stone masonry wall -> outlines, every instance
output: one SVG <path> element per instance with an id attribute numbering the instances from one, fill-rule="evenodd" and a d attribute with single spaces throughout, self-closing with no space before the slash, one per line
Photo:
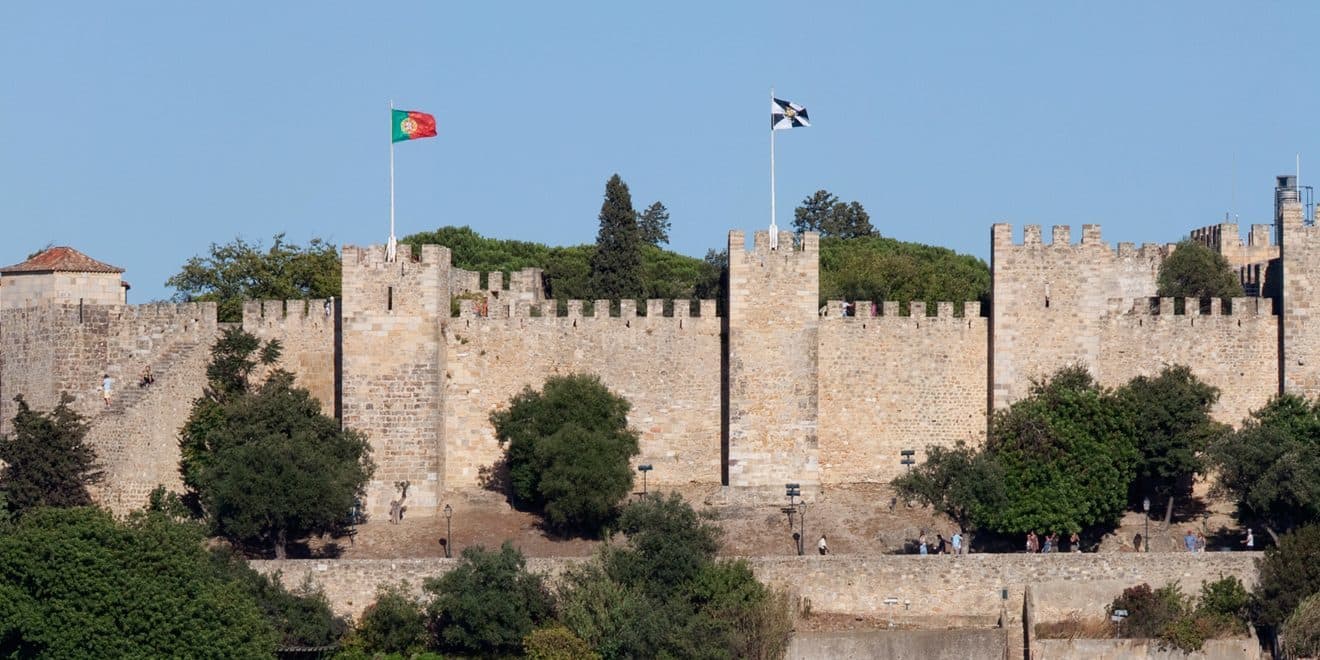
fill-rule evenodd
<path id="1" fill-rule="evenodd" d="M 1103 319 L 1099 327 L 1100 351 L 1092 366 L 1097 379 L 1105 386 L 1119 386 L 1139 375 L 1154 376 L 1167 365 L 1187 365 L 1198 378 L 1220 389 L 1220 398 L 1211 413 L 1220 422 L 1237 425 L 1252 411 L 1261 408 L 1278 390 L 1277 374 L 1271 368 L 1277 358 L 1278 317 L 1271 313 L 1271 300 L 1255 298 L 1233 298 L 1228 314 L 1216 300 L 1205 315 L 1195 302 L 1185 305 L 1186 314 L 1175 314 L 1174 298 L 1110 301 L 1114 311 Z"/>
<path id="2" fill-rule="evenodd" d="M 433 515 L 443 485 L 441 481 L 444 472 L 442 379 L 445 371 L 442 322 L 448 315 L 450 302 L 448 292 L 450 255 L 448 249 L 433 245 L 423 246 L 419 255 L 409 246 L 401 244 L 396 262 L 386 262 L 384 246 L 360 247 L 344 246 L 342 258 L 342 419 L 344 426 L 365 432 L 372 446 L 376 470 L 367 490 L 366 512 L 382 520 L 388 513 L 390 501 L 399 497 L 395 482 L 410 481 L 407 502 L 414 514 Z"/>
<path id="3" fill-rule="evenodd" d="M 728 485 L 743 492 L 782 496 L 783 483 L 800 482 L 805 497 L 816 491 L 821 481 L 818 448 L 818 302 L 819 280 L 818 234 L 805 232 L 798 247 L 791 232 L 779 232 L 777 249 L 770 249 L 768 231 L 756 231 L 753 250 L 747 250 L 743 231 L 729 232 L 728 381 Z"/>
<path id="4" fill-rule="evenodd" d="M 76 397 L 71 406 L 89 420 L 88 442 L 94 449 L 107 476 L 95 493 L 98 501 L 119 513 L 140 506 L 155 485 L 178 486 L 177 432 L 185 420 L 193 400 L 201 394 L 205 381 L 204 366 L 218 329 L 214 303 L 133 305 L 45 305 L 5 311 L 0 315 L 0 414 L 4 433 L 9 431 L 15 411 L 13 396 L 21 393 L 34 409 L 47 410 L 56 405 L 61 391 Z M 106 407 L 100 394 L 101 375 L 108 372 L 115 381 L 111 405 Z M 139 377 L 148 365 L 157 379 L 151 387 L 139 387 Z"/>
<path id="5" fill-rule="evenodd" d="M 322 412 L 329 416 L 335 416 L 336 375 L 335 371 L 336 313 L 334 302 L 322 299 L 281 301 L 275 300 L 244 302 L 242 328 L 264 341 L 278 340 L 282 347 L 281 357 L 276 366 L 295 374 L 296 384 L 309 390 L 321 404 Z"/>
<path id="6" fill-rule="evenodd" d="M 1024 590 L 1031 585 L 1037 622 L 1065 620 L 1070 616 L 1094 617 L 1125 588 L 1145 582 L 1155 587 L 1176 581 L 1187 591 L 1199 589 L 1201 582 L 1236 575 L 1250 590 L 1257 578 L 1255 563 L 1262 553 L 1237 552 L 1192 554 L 1180 553 L 1119 554 L 1063 553 L 1046 555 L 1008 554 L 977 554 L 961 556 L 863 555 L 746 558 L 759 580 L 787 590 L 799 600 L 809 601 L 812 611 L 891 617 L 898 623 L 919 627 L 992 626 L 1003 616 L 1020 628 Z M 356 616 L 374 600 L 377 587 L 405 581 L 418 596 L 424 579 L 444 574 L 458 563 L 459 559 L 409 559 L 405 560 L 266 560 L 249 562 L 256 570 L 269 574 L 278 572 L 285 585 L 298 586 L 308 577 L 323 589 L 336 611 Z M 553 577 L 586 558 L 527 559 L 529 570 Z"/>
<path id="7" fill-rule="evenodd" d="M 444 436 L 446 444 L 446 488 L 476 487 L 480 468 L 494 463 L 503 453 L 488 417 L 526 387 L 540 388 L 547 376 L 586 373 L 598 375 L 606 386 L 632 403 L 628 424 L 640 433 L 640 452 L 633 464 L 649 463 L 654 467 L 647 480 L 653 484 L 677 485 L 694 482 L 720 484 L 720 419 L 721 319 L 715 316 L 715 301 L 701 301 L 700 316 L 689 316 L 688 301 L 673 301 L 673 316 L 664 316 L 662 299 L 648 301 L 645 316 L 638 316 L 634 301 L 621 301 L 621 316 L 608 317 L 608 305 L 595 305 L 595 316 L 582 316 L 582 301 L 568 301 L 568 316 L 555 317 L 552 304 L 515 304 L 511 316 L 506 310 L 483 317 L 476 314 L 473 301 L 464 300 L 462 317 L 448 320 L 445 335 L 447 357 L 444 378 Z"/>
<path id="8" fill-rule="evenodd" d="M 913 449 L 919 462 L 930 445 L 950 446 L 962 440 L 976 447 L 984 440 L 986 431 L 987 345 L 988 320 L 980 315 L 980 302 L 965 302 L 963 316 L 955 316 L 952 303 L 911 303 L 911 316 L 900 316 L 897 302 L 884 302 L 877 307 L 884 315 L 874 317 L 871 302 L 856 302 L 854 316 L 843 316 L 841 303 L 831 301 L 819 324 L 819 411 L 821 480 L 827 484 L 877 481 L 886 483 L 901 473 L 900 450 Z"/>
<path id="9" fill-rule="evenodd" d="M 48 272 L 44 273 L 14 273 L 0 278 L 0 309 L 21 308 L 54 303 L 75 305 L 81 302 L 86 305 L 121 305 L 125 303 L 126 293 L 119 273 Z"/>
<path id="10" fill-rule="evenodd" d="M 993 406 L 999 409 L 1025 396 L 1033 379 L 1040 379 L 1071 363 L 1096 364 L 1102 350 L 1100 332 L 1101 318 L 1109 312 L 1109 298 L 1137 298 L 1155 296 L 1158 268 L 1172 248 L 1146 244 L 1138 251 L 1132 243 L 1120 243 L 1116 252 L 1102 241 L 1098 225 L 1084 225 L 1081 243 L 1071 244 L 1069 226 L 1054 226 L 1050 245 L 1042 244 L 1040 226 L 1026 225 L 1022 244 L 1014 244 L 1010 225 L 996 223 L 992 228 L 992 258 L 993 300 L 991 320 Z"/>
<path id="11" fill-rule="evenodd" d="M 1282 304 L 1283 318 L 1281 337 L 1283 351 L 1278 363 L 1281 390 L 1314 398 L 1320 394 L 1320 226 L 1305 224 L 1301 202 L 1295 199 L 1281 204 L 1279 221 L 1282 226 L 1283 296 Z"/>

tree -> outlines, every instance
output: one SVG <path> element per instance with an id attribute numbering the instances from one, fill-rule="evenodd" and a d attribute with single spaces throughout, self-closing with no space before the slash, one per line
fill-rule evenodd
<path id="1" fill-rule="evenodd" d="M 719 250 L 709 249 L 703 260 L 701 277 L 695 288 L 693 297 L 699 299 L 713 299 L 717 301 L 717 306 L 722 310 L 727 301 L 728 295 L 728 280 L 729 258 L 728 249 Z"/>
<path id="2" fill-rule="evenodd" d="M 263 251 L 260 242 L 250 244 L 239 237 L 226 245 L 211 244 L 208 256 L 194 256 L 185 263 L 181 270 L 166 281 L 166 285 L 179 290 L 174 299 L 181 301 L 213 301 L 218 303 L 218 320 L 222 322 L 237 322 L 241 320 L 243 301 L 267 299 L 277 300 L 338 297 L 340 293 L 341 261 L 335 245 L 313 237 L 306 246 L 285 242 L 283 232 L 275 235 L 269 249 Z"/>
<path id="3" fill-rule="evenodd" d="M 548 378 L 540 392 L 527 387 L 511 401 L 509 408 L 492 413 L 491 420 L 501 444 L 507 443 L 506 456 L 514 505 L 541 511 L 549 527 L 558 531 L 594 534 L 612 517 L 620 500 L 631 491 L 634 476 L 628 460 L 639 452 L 637 433 L 627 428 L 628 401 L 610 392 L 595 375 L 573 375 Z"/>
<path id="4" fill-rule="evenodd" d="M 1224 256 L 1201 244 L 1190 240 L 1184 240 L 1178 244 L 1175 250 L 1161 263 L 1157 281 L 1158 296 L 1198 299 L 1239 297 L 1244 295 L 1240 280 Z"/>
<path id="5" fill-rule="evenodd" d="M 994 414 L 987 449 L 1003 471 L 1004 505 L 986 510 L 986 526 L 1004 533 L 1022 533 L 1038 530 L 1072 533 L 1093 525 L 1112 525 L 1121 515 L 1139 456 L 1127 421 L 1110 393 L 1103 391 L 1084 368 L 1078 366 L 1061 369 L 1047 381 L 1035 384 L 1028 397 Z"/>
<path id="6" fill-rule="evenodd" d="M 638 215 L 637 223 L 639 228 L 641 243 L 656 246 L 669 243 L 669 232 L 671 225 L 669 212 L 663 203 L 658 201 L 653 203 Z"/>
<path id="7" fill-rule="evenodd" d="M 676 493 L 666 498 L 653 494 L 625 508 L 618 526 L 627 539 L 626 546 L 605 545 L 592 562 L 570 569 L 562 580 L 559 595 L 559 620 L 604 658 L 659 657 L 709 658 L 759 658 L 782 657 L 792 630 L 786 596 L 758 583 L 745 561 L 715 559 L 719 530 L 703 519 Z"/>
<path id="8" fill-rule="evenodd" d="M 105 511 L 86 507 L 67 509 L 37 509 L 22 517 L 0 540 L 0 655 L 7 657 L 269 657 L 275 652 L 277 633 L 262 614 L 254 597 L 213 562 L 204 547 L 198 526 L 173 522 L 158 514 L 138 514 L 119 524 Z"/>
<path id="9" fill-rule="evenodd" d="M 534 630 L 523 640 L 523 650 L 528 660 L 600 660 L 600 655 L 596 653 L 580 638 L 571 631 L 560 624 Z"/>
<path id="10" fill-rule="evenodd" d="M 1258 581 L 1253 592 L 1256 623 L 1263 626 L 1276 627 L 1283 624 L 1295 610 L 1301 601 L 1314 594 L 1320 593 L 1320 525 L 1311 524 L 1280 536 L 1276 546 L 1266 549 L 1264 556 L 1257 564 Z"/>
<path id="11" fill-rule="evenodd" d="M 213 349 L 208 394 L 197 400 L 180 436 L 182 478 L 215 532 L 245 547 L 272 549 L 277 558 L 285 558 L 288 541 L 311 534 L 335 531 L 342 525 L 346 514 L 363 495 L 366 483 L 374 469 L 365 436 L 320 413 L 320 405 L 305 389 L 294 387 L 292 374 L 276 369 L 258 387 L 248 383 L 254 353 L 260 351 L 254 337 L 237 328 L 229 328 Z"/>
<path id="12" fill-rule="evenodd" d="M 1304 598 L 1282 626 L 1283 649 L 1287 657 L 1300 658 L 1308 658 L 1320 655 L 1320 594 L 1313 594 Z"/>
<path id="13" fill-rule="evenodd" d="M 425 650 L 430 640 L 426 615 L 420 603 L 407 593 L 406 584 L 379 587 L 375 601 L 367 607 L 360 618 L 356 632 L 356 642 L 366 654 L 400 654 L 406 657 Z"/>
<path id="14" fill-rule="evenodd" d="M 1259 521 L 1277 543 L 1281 533 L 1320 518 L 1320 405 L 1291 393 L 1274 397 L 1263 409 L 1254 412 L 1238 431 L 1225 433 L 1211 445 L 1209 453 L 1222 489 L 1237 499 L 1239 514 L 1246 522 Z"/>
<path id="15" fill-rule="evenodd" d="M 819 190 L 804 199 L 801 205 L 795 209 L 793 227 L 798 233 L 810 231 L 819 232 L 822 237 L 854 238 L 873 234 L 874 230 L 869 222 L 869 215 L 860 203 L 854 201 L 846 204 L 838 200 L 837 196 L 825 190 Z"/>
<path id="16" fill-rule="evenodd" d="M 642 293 L 643 286 L 642 277 L 641 237 L 627 184 L 615 173 L 606 184 L 604 200 L 599 216 L 600 225 L 597 237 L 595 253 L 591 256 L 589 285 L 594 299 L 612 299 L 635 298 Z"/>
<path id="17" fill-rule="evenodd" d="M 474 655 L 514 654 L 521 649 L 523 639 L 537 627 L 551 617 L 553 602 L 540 577 L 527 571 L 523 554 L 506 541 L 498 551 L 487 551 L 479 546 L 466 548 L 457 567 L 439 578 L 427 578 L 423 588 L 432 598 L 427 610 L 437 640 L 445 650 Z"/>
<path id="18" fill-rule="evenodd" d="M 916 243 L 904 242 L 876 235 L 851 239 L 823 238 L 820 244 L 820 300 L 895 301 L 905 306 L 909 301 L 953 301 L 958 309 L 964 301 L 980 301 L 988 311 L 990 300 L 990 271 L 985 261 L 970 255 L 961 255 L 949 249 Z"/>
<path id="19" fill-rule="evenodd" d="M 975 450 L 960 442 L 954 447 L 928 446 L 926 460 L 915 469 L 895 479 L 891 484 L 899 496 L 931 506 L 954 520 L 960 529 L 969 532 L 978 528 L 981 521 L 990 519 L 994 510 L 1005 506 L 1007 496 L 1003 488 L 1003 471 L 992 455 Z"/>
<path id="20" fill-rule="evenodd" d="M 0 436 L 0 498 L 1 507 L 19 513 L 40 506 L 69 507 L 91 504 L 88 486 L 100 482 L 104 476 L 97 465 L 95 452 L 84 440 L 88 426 L 79 414 L 68 407 L 74 398 L 63 392 L 57 405 L 50 413 L 33 412 L 21 395 L 14 397 L 19 409 L 14 419 L 12 436 Z"/>
<path id="21" fill-rule="evenodd" d="M 1141 457 L 1137 470 L 1146 492 L 1152 491 L 1166 498 L 1165 524 L 1171 520 L 1175 495 L 1189 490 L 1193 476 L 1205 470 L 1203 454 L 1212 439 L 1224 433 L 1227 427 L 1211 420 L 1210 409 L 1219 398 L 1219 391 L 1195 377 L 1187 366 L 1171 366 L 1165 368 L 1155 377 L 1138 376 L 1117 390 L 1115 395 L 1127 414 Z"/>

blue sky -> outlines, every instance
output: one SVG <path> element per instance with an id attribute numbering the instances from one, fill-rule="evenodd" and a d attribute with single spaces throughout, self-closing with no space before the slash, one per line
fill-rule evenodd
<path id="1" fill-rule="evenodd" d="M 1233 211 L 1243 224 L 1271 221 L 1273 175 L 1292 172 L 1296 153 L 1320 182 L 1319 2 L 821 2 L 512 3 L 162 2 L 8 2 L 0 6 L 0 262 L 11 265 L 47 243 L 68 244 L 127 270 L 135 303 L 169 297 L 164 282 L 188 257 L 239 236 L 267 242 L 278 231 L 301 243 L 314 235 L 347 245 L 384 242 L 388 223 L 388 102 L 437 115 L 440 137 L 397 147 L 398 234 L 463 223 L 486 235 L 568 244 L 594 241 L 604 181 L 616 171 L 630 184 L 638 208 L 661 199 L 672 213 L 672 249 L 696 256 L 725 243 L 727 230 L 768 225 L 768 90 L 808 107 L 814 126 L 777 134 L 779 222 L 787 227 L 794 205 L 819 187 L 864 204 L 881 234 L 987 256 L 991 223 L 1102 224 L 1106 241 L 1172 241 Z"/>

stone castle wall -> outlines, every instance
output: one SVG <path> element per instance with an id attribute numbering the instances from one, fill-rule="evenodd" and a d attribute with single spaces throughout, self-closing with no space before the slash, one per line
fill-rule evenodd
<path id="1" fill-rule="evenodd" d="M 70 407 L 87 417 L 89 428 L 87 441 L 96 451 L 107 478 L 97 490 L 97 499 L 117 512 L 141 506 L 148 492 L 159 483 L 178 487 L 177 433 L 194 399 L 201 395 L 205 380 L 204 367 L 218 329 L 214 303 L 132 305 L 47 305 L 0 311 L 0 432 L 9 433 L 17 406 L 12 398 L 20 393 L 35 410 L 47 410 L 56 405 L 63 391 L 75 397 Z M 100 394 L 102 374 L 108 374 L 115 380 L 111 405 L 107 409 Z M 148 365 L 157 377 L 155 385 L 140 388 L 138 379 Z"/>
<path id="2" fill-rule="evenodd" d="M 1182 313 L 1177 313 L 1174 298 L 1132 300 L 1118 299 L 1111 302 L 1114 311 L 1102 319 L 1099 328 L 1099 353 L 1091 368 L 1101 384 L 1112 387 L 1122 385 L 1138 375 L 1154 376 L 1167 365 L 1188 365 L 1199 379 L 1220 389 L 1220 398 L 1212 410 L 1214 419 L 1237 426 L 1252 411 L 1262 407 L 1278 390 L 1278 374 L 1271 368 L 1278 355 L 1278 317 L 1273 314 L 1271 300 L 1255 298 L 1234 298 L 1228 311 L 1216 300 L 1205 311 L 1194 301 L 1188 301 Z"/>
<path id="3" fill-rule="evenodd" d="M 388 515 L 389 503 L 401 495 L 395 484 L 408 481 L 407 503 L 417 513 L 434 512 L 443 488 L 444 459 L 443 378 L 446 370 L 442 320 L 448 316 L 450 304 L 448 285 L 450 262 L 449 249 L 433 245 L 423 246 L 418 254 L 408 245 L 399 245 L 398 261 L 386 262 L 384 246 L 343 247 L 342 282 L 342 420 L 345 426 L 365 432 L 372 446 L 376 470 L 367 490 L 367 512 L 381 519 Z"/>
<path id="4" fill-rule="evenodd" d="M 320 402 L 323 413 L 330 416 L 336 416 L 337 382 L 335 351 L 337 340 L 336 322 L 338 311 L 334 300 L 314 299 L 310 300 L 268 301 L 249 301 L 244 304 L 242 326 L 244 330 L 264 341 L 278 340 L 282 348 L 280 359 L 275 366 L 293 372 L 297 386 L 305 388 Z"/>
<path id="5" fill-rule="evenodd" d="M 801 483 L 804 496 L 809 496 L 820 487 L 818 375 L 819 325 L 817 309 L 819 285 L 818 234 L 803 233 L 798 246 L 792 233 L 779 231 L 777 248 L 771 249 L 769 232 L 755 231 L 752 251 L 747 251 L 744 233 L 736 230 L 729 233 L 728 376 L 728 426 L 727 485 L 744 492 L 761 491 L 780 497 L 784 483 Z"/>
<path id="6" fill-rule="evenodd" d="M 840 302 L 830 302 L 819 324 L 820 461 L 822 481 L 828 484 L 887 480 L 899 474 L 901 450 L 912 449 L 920 461 L 929 445 L 951 446 L 960 440 L 976 447 L 984 440 L 986 431 L 987 345 L 988 320 L 980 315 L 980 302 L 966 302 L 962 316 L 955 316 L 953 303 L 911 303 L 909 316 L 900 316 L 897 302 L 857 303 L 852 315 L 844 315 Z"/>
<path id="7" fill-rule="evenodd" d="M 792 594 L 799 602 L 808 601 L 813 612 L 892 617 L 896 623 L 922 627 L 991 627 L 1003 616 L 1020 628 L 1025 588 L 1031 587 L 1036 622 L 1103 616 L 1104 608 L 1126 588 L 1143 583 L 1156 587 L 1178 581 L 1186 593 L 1198 590 L 1201 583 L 1236 575 L 1250 590 L 1257 581 L 1256 561 L 1262 553 L 1248 552 L 1196 553 L 1139 553 L 978 554 L 960 556 L 852 555 L 769 557 L 746 558 L 758 579 Z M 308 579 L 322 588 L 337 611 L 356 616 L 375 599 L 377 587 L 407 582 L 413 594 L 420 595 L 423 580 L 445 574 L 457 564 L 459 559 L 408 559 L 404 560 L 262 560 L 249 562 L 255 569 L 267 574 L 279 573 L 283 583 L 294 588 Z M 528 569 L 554 579 L 568 567 L 584 562 L 585 558 L 529 558 Z"/>
<path id="8" fill-rule="evenodd" d="M 509 316 L 499 313 L 484 317 L 476 314 L 473 301 L 464 300 L 461 317 L 448 319 L 445 335 L 444 414 L 447 488 L 475 487 L 482 468 L 494 464 L 503 454 L 489 419 L 492 412 L 505 407 L 513 397 L 527 387 L 539 389 L 547 377 L 575 373 L 597 374 L 608 388 L 630 401 L 629 426 L 640 433 L 640 454 L 633 463 L 654 466 L 647 479 L 653 484 L 719 483 L 721 412 L 720 406 L 721 320 L 715 316 L 715 301 L 702 301 L 699 316 L 689 316 L 688 301 L 673 301 L 672 316 L 664 316 L 664 300 L 648 300 L 645 316 L 638 316 L 634 301 L 622 301 L 620 316 L 610 317 L 608 304 L 595 304 L 593 316 L 582 315 L 582 301 L 567 301 L 568 316 L 558 317 L 551 305 L 516 305 Z"/>

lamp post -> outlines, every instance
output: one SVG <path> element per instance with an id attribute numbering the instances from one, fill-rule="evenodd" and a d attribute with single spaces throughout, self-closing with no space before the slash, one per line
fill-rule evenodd
<path id="1" fill-rule="evenodd" d="M 446 518 L 446 531 L 445 554 L 446 558 L 452 558 L 452 520 L 453 510 L 450 504 L 446 504 L 443 510 L 444 515 Z"/>
<path id="2" fill-rule="evenodd" d="M 804 537 L 805 529 L 801 519 L 805 514 L 805 503 L 796 502 L 795 499 L 801 495 L 800 484 L 796 483 L 785 483 L 786 495 L 790 500 L 788 509 L 791 511 L 796 508 L 800 515 L 800 524 L 798 538 L 796 539 L 797 551 L 799 556 L 804 555 Z"/>
<path id="3" fill-rule="evenodd" d="M 1143 498 L 1142 505 L 1145 518 L 1145 534 L 1143 537 L 1145 548 L 1144 552 L 1149 552 L 1149 522 L 1150 498 L 1147 496 Z"/>
<path id="4" fill-rule="evenodd" d="M 643 490 L 642 494 L 644 497 L 647 493 L 647 475 L 654 467 L 650 464 L 642 464 L 637 467 L 638 471 L 642 473 L 643 477 Z"/>
<path id="5" fill-rule="evenodd" d="M 798 552 L 799 556 L 804 555 L 805 541 L 805 513 L 807 506 L 805 501 L 799 501 L 797 505 L 799 513 L 799 529 Z"/>

